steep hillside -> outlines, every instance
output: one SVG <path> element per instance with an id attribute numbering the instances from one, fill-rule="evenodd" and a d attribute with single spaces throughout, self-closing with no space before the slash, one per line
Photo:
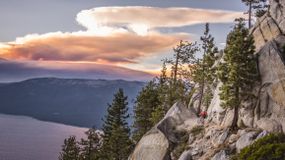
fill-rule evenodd
<path id="1" fill-rule="evenodd" d="M 106 113 L 107 103 L 111 103 L 113 94 L 120 88 L 123 88 L 127 96 L 129 96 L 130 108 L 135 97 L 144 84 L 144 82 L 116 80 L 95 80 L 73 79 L 42 78 L 41 78 L 37 78 L 15 83 L 4 84 L 0 84 L 0 113 L 23 115 L 30 116 L 38 119 L 43 120 L 85 127 L 91 127 L 94 125 L 97 127 L 101 127 L 102 119 Z"/>
<path id="2" fill-rule="evenodd" d="M 261 78 L 261 82 L 256 84 L 252 93 L 254 96 L 242 97 L 241 104 L 238 113 L 238 131 L 230 130 L 234 115 L 234 109 L 226 109 L 221 106 L 221 100 L 219 96 L 221 83 L 217 82 L 213 88 L 213 98 L 209 107 L 202 109 L 207 111 L 208 117 L 204 120 L 198 117 L 196 112 L 197 104 L 193 98 L 191 101 L 194 105 L 187 109 L 186 104 L 178 103 L 174 104 L 163 119 L 147 133 L 143 137 L 137 145 L 130 159 L 135 160 L 151 159 L 162 160 L 176 159 L 185 160 L 197 159 L 202 160 L 210 159 L 215 160 L 229 160 L 230 156 L 241 151 L 245 147 L 251 144 L 258 139 L 272 132 L 281 132 L 285 133 L 285 49 L 285 1 L 277 0 L 270 0 L 270 10 L 262 17 L 257 22 L 251 30 L 251 34 L 255 37 L 256 54 L 258 57 L 258 68 Z M 177 153 L 179 158 L 174 158 Z M 221 58 L 217 63 L 222 60 Z"/>

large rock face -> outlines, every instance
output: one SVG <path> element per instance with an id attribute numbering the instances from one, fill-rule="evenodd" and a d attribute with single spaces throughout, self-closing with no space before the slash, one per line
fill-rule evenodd
<path id="1" fill-rule="evenodd" d="M 258 20 L 257 24 L 255 26 L 252 30 L 252 33 L 255 39 L 255 43 L 257 51 L 258 57 L 259 70 L 261 77 L 261 86 L 258 94 L 259 98 L 258 103 L 255 107 L 254 114 L 254 127 L 266 127 L 266 130 L 275 131 L 283 128 L 283 133 L 285 130 L 285 64 L 285 50 L 284 52 L 285 38 L 284 34 L 285 32 L 285 1 L 277 0 L 270 0 L 270 9 L 268 13 Z M 268 123 L 275 126 L 271 128 L 266 124 L 262 118 L 269 118 Z"/>
<path id="2" fill-rule="evenodd" d="M 188 132 L 195 126 L 199 125 L 199 120 L 194 112 L 188 109 L 184 104 L 180 103 L 175 103 L 170 109 L 162 120 L 154 127 L 150 131 L 144 135 L 137 145 L 133 153 L 129 159 L 132 160 L 166 160 L 170 159 L 170 148 L 179 141 L 179 133 L 184 132 Z"/>
<path id="3" fill-rule="evenodd" d="M 160 131 L 156 128 L 154 128 L 151 130 L 145 135 L 144 136 L 137 145 L 134 152 L 131 156 L 130 159 L 133 160 L 145 160 L 143 159 L 156 160 L 169 159 L 169 152 L 168 154 L 169 143 L 165 135 Z"/>

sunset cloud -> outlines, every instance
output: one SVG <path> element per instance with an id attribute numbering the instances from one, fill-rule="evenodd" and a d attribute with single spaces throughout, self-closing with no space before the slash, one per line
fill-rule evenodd
<path id="1" fill-rule="evenodd" d="M 88 61 L 101 63 L 136 63 L 136 59 L 145 56 L 157 53 L 170 48 L 181 39 L 186 37 L 182 35 L 165 35 L 157 33 L 150 34 L 144 37 L 135 34 L 127 33 L 119 33 L 108 36 L 100 36 L 77 32 L 79 33 L 65 33 L 57 32 L 41 35 L 29 35 L 25 37 L 16 39 L 16 41 L 8 43 L 1 49 L 0 56 L 9 59 L 39 60 L 43 61 L 47 60 L 68 61 Z"/>
<path id="2" fill-rule="evenodd" d="M 98 30 L 103 31 L 114 31 L 115 28 L 123 30 L 123 29 L 127 29 L 141 35 L 145 35 L 151 29 L 157 28 L 172 27 L 180 27 L 209 22 L 210 23 L 219 23 L 232 22 L 235 18 L 244 16 L 242 12 L 237 12 L 220 10 L 216 10 L 189 8 L 174 8 L 176 7 L 168 8 L 151 7 L 133 6 L 127 7 L 100 7 L 87 10 L 84 10 L 77 14 L 77 21 L 86 28 L 90 31 L 96 32 Z"/>

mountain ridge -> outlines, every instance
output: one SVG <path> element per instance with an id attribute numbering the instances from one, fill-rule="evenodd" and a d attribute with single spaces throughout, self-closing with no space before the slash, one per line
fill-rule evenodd
<path id="1" fill-rule="evenodd" d="M 102 118 L 104 117 L 107 107 L 107 103 L 111 103 L 112 96 L 119 88 L 123 88 L 126 94 L 129 98 L 129 104 L 130 112 L 135 97 L 139 91 L 144 86 L 144 82 L 119 80 L 109 80 L 99 79 L 95 80 L 89 79 L 64 79 L 52 77 L 45 77 L 43 78 L 38 78 L 30 79 L 18 82 L 4 83 L 0 83 L 0 99 L 1 103 L 0 108 L 0 113 L 8 114 L 29 116 L 41 120 L 83 127 L 90 127 L 94 126 L 100 129 L 102 122 Z"/>

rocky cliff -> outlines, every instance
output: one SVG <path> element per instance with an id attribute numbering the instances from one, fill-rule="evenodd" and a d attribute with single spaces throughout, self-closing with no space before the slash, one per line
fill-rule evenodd
<path id="1" fill-rule="evenodd" d="M 129 160 L 164 160 L 177 159 L 181 160 L 200 159 L 224 160 L 229 159 L 229 155 L 236 152 L 249 145 L 259 138 L 271 132 L 285 132 L 285 38 L 285 0 L 270 0 L 270 7 L 268 12 L 262 17 L 258 19 L 255 25 L 251 30 L 252 35 L 254 36 L 256 48 L 256 54 L 258 57 L 258 67 L 261 78 L 261 82 L 256 85 L 253 91 L 254 97 L 244 97 L 239 112 L 238 125 L 240 129 L 235 133 L 228 131 L 233 118 L 233 110 L 222 108 L 220 104 L 219 91 L 221 84 L 217 82 L 216 86 L 213 90 L 213 98 L 211 103 L 207 110 L 208 116 L 204 122 L 195 115 L 195 99 L 192 100 L 193 108 L 187 108 L 185 104 L 177 103 L 171 108 L 163 119 L 147 133 L 143 137 L 137 145 Z M 187 137 L 186 142 L 181 140 L 181 137 L 185 137 L 185 132 Z M 180 154 L 176 158 L 175 154 Z M 177 147 L 180 147 L 179 152 Z"/>

